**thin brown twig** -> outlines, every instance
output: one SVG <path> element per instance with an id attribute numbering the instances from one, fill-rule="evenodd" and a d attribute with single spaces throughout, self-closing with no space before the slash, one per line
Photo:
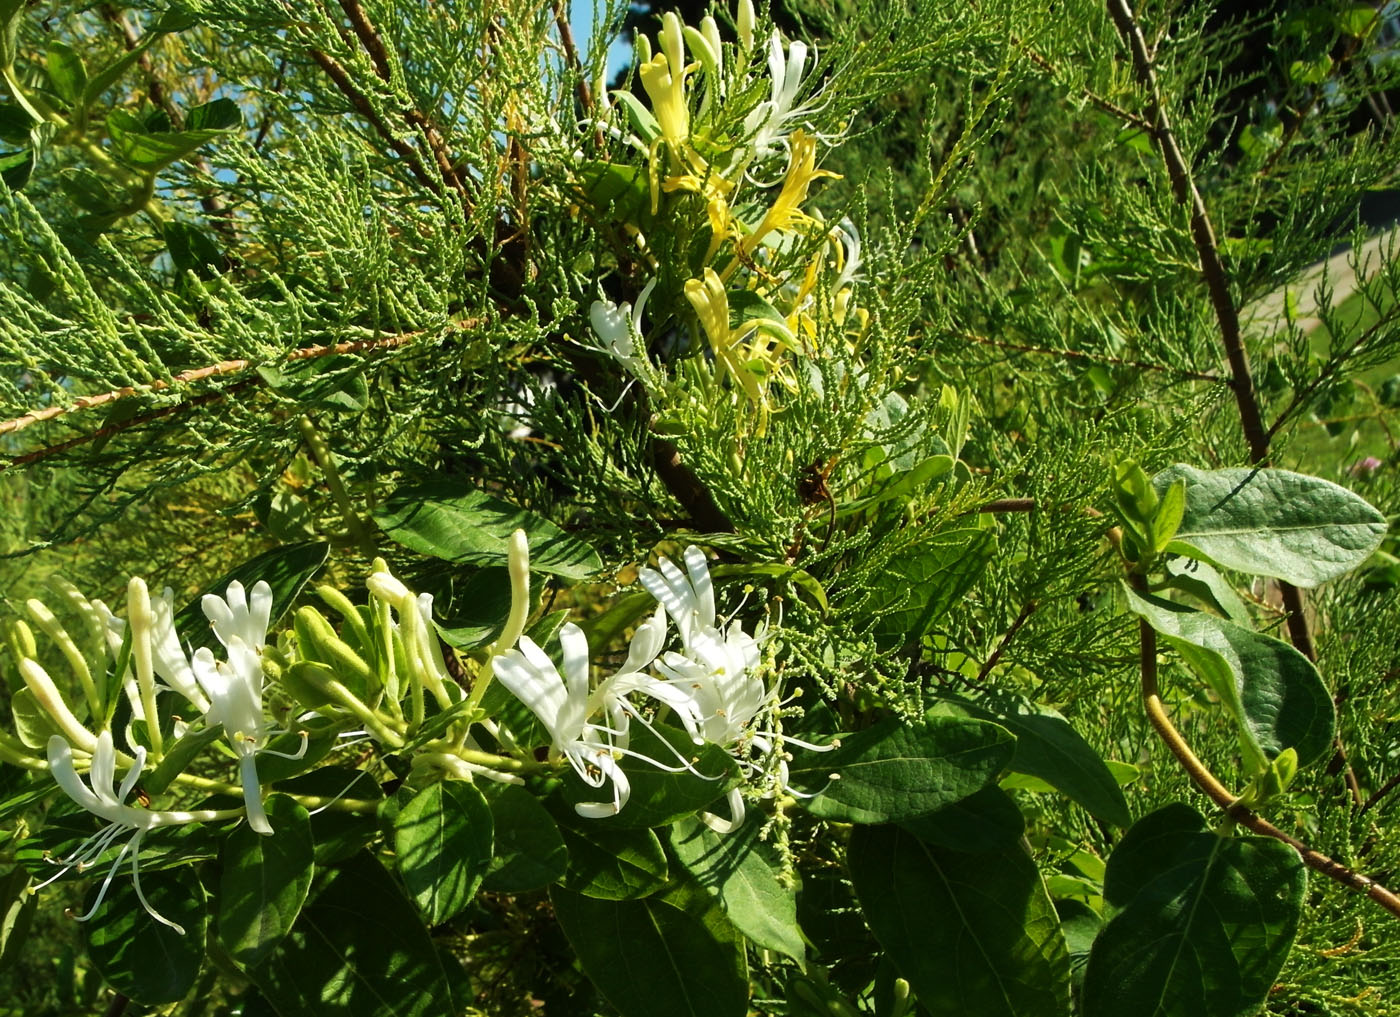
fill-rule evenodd
<path id="1" fill-rule="evenodd" d="M 1400 304 L 1387 311 L 1374 323 L 1365 330 L 1340 354 L 1330 358 L 1329 362 L 1312 381 L 1295 391 L 1289 403 L 1268 428 L 1266 435 L 1270 440 L 1288 420 L 1312 395 L 1324 382 L 1331 378 L 1336 368 L 1374 337 L 1381 329 L 1394 323 L 1400 316 Z"/>
<path id="2" fill-rule="evenodd" d="M 1390 778 L 1379 788 L 1368 797 L 1359 809 L 1358 814 L 1363 814 L 1376 805 L 1397 787 L 1400 787 L 1400 774 L 1396 774 Z"/>
<path id="3" fill-rule="evenodd" d="M 370 57 L 378 76 L 387 83 L 392 78 L 392 63 L 381 36 L 370 21 L 367 14 L 356 0 L 338 0 L 340 7 L 347 17 L 355 34 Z"/>
<path id="4" fill-rule="evenodd" d="M 961 333 L 959 337 L 971 342 L 1019 352 L 1084 360 L 1099 364 L 1109 364 L 1149 371 L 1155 371 L 1174 374 L 1184 379 L 1229 384 L 1230 380 L 1213 373 L 1196 371 L 1167 365 L 1115 357 L 1107 355 L 1067 349 L 1040 347 L 1009 342 L 969 333 Z"/>
<path id="5" fill-rule="evenodd" d="M 339 5 L 349 21 L 356 37 L 369 55 L 377 75 L 388 85 L 393 81 L 393 61 L 381 35 L 357 0 L 338 0 Z M 405 120 L 420 132 L 443 179 L 466 199 L 468 190 L 451 158 L 441 131 L 422 111 L 411 105 L 403 113 Z"/>
<path id="6" fill-rule="evenodd" d="M 95 441 L 106 438 L 156 420 L 224 399 L 229 395 L 257 384 L 261 379 L 256 376 L 236 383 L 218 391 L 203 394 L 176 404 L 133 416 L 62 442 L 41 447 L 0 462 L 0 471 L 32 464 Z"/>
<path id="7" fill-rule="evenodd" d="M 1161 700 L 1156 675 L 1156 633 L 1145 620 L 1140 620 L 1140 664 L 1141 690 L 1147 714 L 1155 731 L 1196 785 L 1235 821 L 1255 833 L 1281 841 L 1294 849 L 1306 865 L 1339 883 L 1363 894 L 1400 919 L 1400 898 L 1383 885 L 1319 852 L 1281 830 L 1253 811 L 1239 804 L 1239 799 L 1212 774 L 1173 725 Z"/>
<path id="8" fill-rule="evenodd" d="M 1027 513 L 1033 511 L 1036 506 L 1036 500 L 1032 498 L 1005 498 L 986 503 L 974 511 L 978 513 L 993 514 L 1018 513 Z"/>
<path id="9" fill-rule="evenodd" d="M 1123 108 L 1085 87 L 1081 92 L 1088 101 L 1102 111 L 1118 119 L 1128 125 L 1148 133 L 1152 132 L 1152 125 L 1142 117 Z M 1018 47 L 1029 60 L 1044 70 L 1053 78 L 1059 78 L 1058 68 L 1046 58 L 1013 34 L 1011 38 L 1012 44 Z"/>
<path id="10" fill-rule="evenodd" d="M 582 112 L 586 117 L 592 113 L 594 102 L 591 88 L 584 71 L 583 63 L 579 55 L 568 16 L 568 7 L 564 0 L 554 0 L 553 5 L 556 23 L 567 61 L 577 74 L 575 91 Z M 601 151 L 605 146 L 605 137 L 601 125 L 594 128 L 594 137 L 597 148 Z"/>
<path id="11" fill-rule="evenodd" d="M 1159 92 L 1153 65 L 1144 37 L 1127 0 L 1107 0 L 1109 12 L 1129 48 L 1137 75 L 1148 96 L 1150 131 L 1161 153 L 1177 201 L 1189 209 L 1191 231 L 1232 374 L 1228 382 L 1234 394 L 1252 460 L 1262 466 L 1268 459 L 1269 443 L 1261 418 L 1240 323 L 1210 217 L 1173 131 Z"/>
<path id="12" fill-rule="evenodd" d="M 428 173 L 417 151 L 394 132 L 376 110 L 368 98 L 355 84 L 346 69 L 331 56 L 316 48 L 310 48 L 308 52 L 311 57 L 323 70 L 361 116 L 368 120 L 389 146 L 404 159 L 414 177 L 434 194 L 441 194 L 440 183 Z"/>
<path id="13" fill-rule="evenodd" d="M 1038 607 L 1038 602 L 1033 599 L 1027 601 L 998 644 L 980 669 L 975 679 L 979 684 L 985 680 L 997 664 L 1012 640 Z"/>
<path id="14" fill-rule="evenodd" d="M 240 358 L 178 373 L 168 381 L 159 379 L 143 386 L 126 386 L 96 395 L 80 397 L 69 404 L 50 406 L 40 410 L 34 410 L 0 423 L 0 435 L 18 432 L 34 424 L 72 413 L 93 408 L 122 399 L 166 390 L 175 386 L 227 374 L 240 372 L 256 365 L 256 361 Z M 402 346 L 422 337 L 423 332 L 411 332 L 372 340 L 361 340 L 296 349 L 288 353 L 282 362 L 293 363 L 327 356 L 365 353 Z M 472 330 L 484 323 L 484 319 L 469 319 L 457 323 L 459 330 Z"/>

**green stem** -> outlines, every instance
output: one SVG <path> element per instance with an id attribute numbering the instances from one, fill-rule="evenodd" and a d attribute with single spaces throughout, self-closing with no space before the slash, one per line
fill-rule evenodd
<path id="1" fill-rule="evenodd" d="M 367 556 L 373 557 L 378 553 L 374 542 L 364 522 L 355 510 L 331 451 L 309 417 L 303 414 L 298 420 L 298 426 L 311 454 L 322 470 L 331 493 L 351 535 Z"/>

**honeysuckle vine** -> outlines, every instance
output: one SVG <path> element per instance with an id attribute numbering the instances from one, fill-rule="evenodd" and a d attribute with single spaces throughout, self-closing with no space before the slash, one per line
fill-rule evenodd
<path id="1" fill-rule="evenodd" d="M 622 813 L 631 795 L 624 760 L 717 783 L 726 773 L 703 773 L 687 753 L 658 736 L 653 724 L 670 711 L 696 746 L 712 745 L 734 755 L 742 780 L 727 789 L 731 819 L 703 814 L 712 828 L 729 833 L 744 821 L 744 782 L 759 796 L 787 792 L 787 743 L 815 752 L 834 748 L 782 735 L 780 695 L 759 643 L 736 619 L 721 630 L 706 556 L 697 546 L 686 548 L 684 574 L 664 556 L 639 576 L 657 608 L 636 625 L 624 664 L 595 682 L 586 635 L 571 622 L 558 629 L 563 672 L 523 629 L 530 610 L 529 553 L 525 533 L 517 530 L 509 540 L 510 613 L 499 639 L 474 663 L 476 682 L 469 692 L 451 678 L 445 655 L 457 656 L 436 637 L 432 595 L 415 593 L 379 561 L 364 583 L 369 602 L 361 609 L 327 586 L 317 591 L 324 603 L 343 614 L 340 632 L 316 608 L 301 607 L 291 628 L 269 643 L 275 601 L 269 584 L 231 582 L 223 595 L 206 594 L 199 605 L 224 653 L 221 659 L 206 645 L 188 653 L 173 625 L 173 593 L 152 598 L 140 577 L 130 580 L 126 620 L 69 588 L 69 599 L 103 630 L 85 654 L 41 601 L 28 606 L 90 697 L 72 704 L 34 657 L 41 652 L 22 621 L 12 624 L 12 639 L 23 651 L 19 666 L 55 733 L 47 741 L 48 770 L 70 800 L 109 824 L 65 858 L 56 878 L 91 865 L 125 830 L 133 833 L 104 879 L 98 903 L 129 850 L 137 895 L 156 921 L 173 926 L 141 896 L 138 868 L 142 838 L 161 827 L 242 819 L 259 835 L 274 836 L 256 768 L 261 755 L 301 760 L 311 733 L 340 740 L 367 736 L 385 752 L 407 754 L 409 767 L 421 775 L 519 785 L 525 776 L 568 767 L 591 789 L 607 789 L 610 800 L 576 802 L 578 816 L 601 820 Z M 174 749 L 159 733 L 164 722 L 184 716 L 178 722 L 181 742 L 215 729 L 224 735 L 238 770 L 243 809 L 151 810 L 126 804 L 148 760 L 157 764 Z M 528 728 L 485 710 L 482 697 L 493 677 L 539 721 L 548 737 L 546 760 L 539 759 Z M 268 677 L 301 747 L 290 754 L 267 748 L 279 724 L 266 708 L 264 683 Z M 124 689 L 130 716 L 123 725 L 92 683 L 91 674 L 105 674 L 109 690 Z M 645 726 L 664 750 L 652 755 L 631 748 L 631 724 Z M 184 756 L 167 784 L 204 768 L 196 756 Z M 680 647 L 666 651 L 669 615 L 680 637 Z M 118 760 L 129 767 L 119 790 L 112 781 Z M 360 809 L 363 803 L 331 800 L 320 807 Z M 85 756 L 90 785 L 79 779 Z"/>

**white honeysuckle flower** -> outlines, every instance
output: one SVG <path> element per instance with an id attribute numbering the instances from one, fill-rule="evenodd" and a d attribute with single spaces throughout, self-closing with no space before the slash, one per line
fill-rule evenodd
<path id="1" fill-rule="evenodd" d="M 616 815 L 630 797 L 630 783 L 619 765 L 610 729 L 589 723 L 589 653 L 585 635 L 575 624 L 565 623 L 558 633 L 563 654 L 563 677 L 543 650 L 527 636 L 521 636 L 518 647 L 492 660 L 495 677 L 539 719 L 551 736 L 551 757 L 566 759 L 581 779 L 590 786 L 598 789 L 611 780 L 613 789 L 613 802 L 579 803 L 575 807 L 578 814 L 590 819 Z"/>
<path id="2" fill-rule="evenodd" d="M 642 318 L 646 302 L 658 281 L 654 278 L 643 289 L 638 296 L 635 308 L 629 303 L 617 304 L 602 300 L 595 300 L 590 307 L 590 325 L 601 343 L 601 348 L 633 375 L 645 379 L 651 370 L 642 339 Z"/>
<path id="3" fill-rule="evenodd" d="M 625 748 L 628 744 L 630 719 L 635 718 L 644 725 L 651 726 L 627 697 L 634 692 L 654 699 L 685 717 L 689 717 L 692 725 L 699 723 L 696 707 L 688 693 L 646 672 L 663 649 L 666 635 L 666 617 L 664 608 L 659 605 L 652 616 L 638 626 L 631 640 L 627 659 L 619 670 L 599 684 L 590 697 L 589 715 L 600 710 L 607 714 L 618 744 Z"/>
<path id="4" fill-rule="evenodd" d="M 673 687 L 683 692 L 692 704 L 690 709 L 677 709 L 677 714 L 696 743 L 707 741 L 727 748 L 744 740 L 754 721 L 771 699 L 768 689 L 756 674 L 760 660 L 758 640 L 744 632 L 737 621 L 722 632 L 716 625 L 714 588 L 704 553 L 693 544 L 684 550 L 685 574 L 665 556 L 659 559 L 659 570 L 639 569 L 639 580 L 671 617 L 681 634 L 684 651 L 662 654 L 655 665 Z"/>
<path id="5" fill-rule="evenodd" d="M 262 709 L 262 663 L 258 651 L 247 645 L 236 635 L 230 635 L 227 643 L 228 661 L 217 661 L 208 647 L 196 651 L 193 661 L 194 674 L 210 699 L 206 722 L 221 726 L 239 761 L 240 776 L 249 826 L 258 833 L 268 835 L 273 832 L 263 806 L 256 768 L 256 754 L 266 743 L 270 728 Z"/>
<path id="6" fill-rule="evenodd" d="M 771 98 L 761 103 L 746 117 L 744 127 L 755 156 L 761 160 L 781 150 L 789 131 L 791 122 L 800 120 L 819 110 L 821 105 L 796 106 L 809 47 L 801 41 L 792 41 L 785 55 L 780 33 L 775 29 L 769 40 L 768 64 L 771 81 Z"/>
<path id="7" fill-rule="evenodd" d="M 699 628 L 692 633 L 683 653 L 669 652 L 657 660 L 657 668 L 670 683 L 685 692 L 694 704 L 693 714 L 677 712 L 695 742 L 711 742 L 725 748 L 744 745 L 750 737 L 755 722 L 772 701 L 771 693 L 757 673 L 760 661 L 759 644 L 735 622 L 724 632 L 712 627 Z"/>
<path id="8" fill-rule="evenodd" d="M 81 872 L 102 855 L 124 833 L 133 833 L 115 859 L 104 880 L 92 908 L 77 920 L 84 921 L 92 917 L 100 906 L 118 869 L 129 852 L 132 856 L 132 874 L 134 889 L 141 904 L 153 919 L 183 934 L 185 929 L 156 912 L 143 894 L 139 874 L 139 848 L 144 835 L 153 828 L 229 818 L 229 813 L 214 810 L 191 812 L 153 811 L 125 804 L 125 800 L 135 787 L 144 766 L 146 753 L 143 747 L 136 748 L 134 760 L 119 787 L 115 786 L 116 754 L 111 732 L 105 729 L 97 738 L 92 755 L 88 782 L 84 783 L 75 769 L 72 746 L 62 735 L 52 735 L 46 747 L 51 775 L 70 799 L 87 811 L 106 821 L 109 825 L 84 841 L 70 856 L 59 863 L 62 867 L 56 875 L 33 888 L 36 892 L 74 868 Z"/>
<path id="9" fill-rule="evenodd" d="M 196 680 L 186 653 L 182 648 L 174 624 L 174 591 L 166 586 L 159 598 L 151 598 L 150 605 L 154 623 L 151 634 L 152 664 L 155 674 L 192 704 L 201 713 L 207 711 L 209 705 Z"/>
<path id="10" fill-rule="evenodd" d="M 654 663 L 668 690 L 664 693 L 651 686 L 637 689 L 671 707 L 696 744 L 711 743 L 728 750 L 744 771 L 763 777 L 765 797 L 780 791 L 789 792 L 783 745 L 793 744 L 820 752 L 835 747 L 816 745 L 778 733 L 778 697 L 760 676 L 762 629 L 750 636 L 736 620 L 723 630 L 716 625 L 714 589 L 704 552 L 692 545 L 685 550 L 686 573 L 665 558 L 659 560 L 659 570 L 640 569 L 641 582 L 676 623 L 682 634 L 683 651 L 662 653 Z M 702 812 L 700 819 L 717 832 L 730 833 L 744 821 L 745 803 L 739 787 L 728 792 L 730 819 Z"/>
<path id="11" fill-rule="evenodd" d="M 639 579 L 644 588 L 665 608 L 680 632 L 683 644 L 689 648 L 692 637 L 697 631 L 715 627 L 715 600 L 713 586 L 704 552 L 693 544 L 684 551 L 686 574 L 664 556 L 658 560 L 659 571 L 644 567 L 639 570 Z"/>
<path id="12" fill-rule="evenodd" d="M 433 619 L 434 596 L 429 593 L 419 593 L 415 602 L 421 623 L 418 629 L 421 643 L 420 652 L 424 666 L 432 672 L 432 676 L 437 682 L 445 687 L 454 688 L 440 642 L 437 636 L 436 624 Z"/>
<path id="13" fill-rule="evenodd" d="M 268 582 L 259 580 L 253 587 L 249 596 L 245 592 L 243 585 L 236 580 L 230 584 L 224 597 L 210 594 L 203 597 L 201 606 L 220 642 L 228 648 L 232 639 L 240 640 L 243 645 L 259 654 L 264 647 L 273 605 L 273 594 Z"/>

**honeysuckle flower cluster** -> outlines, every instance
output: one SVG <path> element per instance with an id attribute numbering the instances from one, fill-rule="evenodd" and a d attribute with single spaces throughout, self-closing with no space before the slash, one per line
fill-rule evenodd
<path id="1" fill-rule="evenodd" d="M 781 393 L 797 386 L 796 358 L 820 355 L 819 326 L 829 322 L 851 342 L 864 333 L 869 317 L 854 302 L 860 259 L 860 239 L 849 219 L 832 226 L 806 207 L 815 181 L 836 175 L 819 168 L 821 145 L 838 142 L 840 136 L 820 133 L 814 121 L 825 108 L 820 88 L 812 85 L 817 56 L 802 40 L 787 41 L 774 28 L 759 62 L 755 48 L 756 17 L 750 0 L 740 0 L 736 17 L 738 43 L 724 43 L 714 18 L 705 16 L 698 28 L 684 25 L 675 13 L 665 13 L 655 47 L 646 35 L 638 35 L 640 95 L 617 89 L 602 111 L 624 110 L 634 133 L 624 133 L 611 116 L 592 124 L 627 142 L 646 161 L 653 217 L 659 216 L 663 195 L 698 198 L 705 217 L 691 226 L 710 233 L 702 267 L 679 287 L 694 315 L 695 334 L 719 385 L 755 413 L 755 433 L 764 433 L 769 416 L 781 408 Z M 641 309 L 662 273 L 640 222 L 625 225 L 653 273 L 635 304 L 594 300 L 588 318 L 598 347 L 656 395 L 667 393 L 664 368 L 647 358 L 648 336 Z M 768 96 L 746 112 L 738 129 L 723 107 L 737 96 L 749 101 L 756 90 Z M 685 228 L 669 217 L 689 215 L 691 206 L 681 200 L 660 217 L 672 232 Z M 684 319 L 674 302 L 659 322 Z"/>
<path id="2" fill-rule="evenodd" d="M 220 649 L 187 647 L 177 630 L 173 591 L 154 596 L 140 577 L 128 582 L 125 617 L 67 587 L 60 588 L 82 627 L 75 636 L 42 601 L 27 604 L 29 616 L 58 651 L 71 675 L 52 676 L 41 662 L 35 634 L 24 621 L 10 626 L 8 644 L 29 694 L 50 728 L 37 744 L 0 731 L 0 760 L 49 773 L 65 796 L 104 825 L 65 857 L 53 860 L 59 871 L 39 886 L 98 863 L 123 838 L 90 911 L 92 916 L 128 856 L 136 895 L 155 920 L 178 928 L 148 903 L 140 884 L 140 850 L 152 830 L 188 824 L 243 820 L 259 835 L 273 834 L 257 769 L 260 756 L 303 758 L 310 728 L 337 737 L 375 741 L 383 752 L 409 756 L 414 783 L 451 779 L 521 784 L 526 773 L 568 769 L 603 797 L 574 805 L 580 816 L 604 820 L 626 807 L 633 790 L 626 761 L 715 781 L 737 768 L 744 785 L 728 791 L 730 818 L 701 815 L 716 830 L 730 830 L 744 818 L 744 797 L 786 792 L 786 746 L 808 744 L 781 735 L 779 698 L 763 653 L 765 633 L 717 618 L 714 588 L 704 553 L 692 545 L 683 553 L 684 570 L 664 557 L 638 575 L 656 605 L 634 628 L 623 663 L 596 678 L 584 630 L 569 622 L 558 629 L 559 665 L 525 630 L 531 612 L 529 549 L 519 530 L 507 542 L 511 608 L 497 640 L 465 657 L 443 643 L 433 615 L 433 597 L 413 590 L 378 560 L 366 580 L 363 606 L 325 585 L 315 593 L 341 620 L 339 629 L 313 605 L 297 609 L 291 628 L 270 639 L 275 594 L 267 582 L 229 584 L 224 594 L 203 596 L 200 606 Z M 171 755 L 174 737 L 204 747 L 221 734 L 218 767 L 233 763 L 236 784 L 194 771 L 182 750 L 180 772 L 164 773 L 159 788 L 241 798 L 240 807 L 190 810 L 153 804 L 140 782 Z M 542 725 L 548 744 L 531 745 L 531 731 L 488 711 L 483 699 L 493 681 L 516 698 Z M 697 747 L 716 746 L 735 759 L 735 769 L 704 773 L 676 727 Z M 298 752 L 272 749 L 272 738 L 288 730 L 302 734 Z M 316 799 L 315 805 L 373 812 L 375 803 Z M 637 727 L 651 731 L 646 754 L 633 741 Z M 663 720 L 674 725 L 669 737 L 657 727 Z M 265 676 L 276 704 L 265 702 Z"/>
<path id="3" fill-rule="evenodd" d="M 226 652 L 222 660 L 206 647 L 187 654 L 175 630 L 172 590 L 154 598 L 139 576 L 127 584 L 127 619 L 122 620 L 101 601 L 89 601 L 69 586 L 62 589 L 88 628 L 87 652 L 42 601 L 29 600 L 26 610 L 59 650 L 84 693 L 75 713 L 57 682 L 39 662 L 33 635 L 21 621 L 10 630 L 21 679 L 56 732 L 46 740 L 47 769 L 70 800 L 109 824 L 61 861 L 57 878 L 72 869 L 83 870 L 105 853 L 125 832 L 131 834 L 111 866 L 87 919 L 95 911 L 128 853 L 137 898 L 156 921 L 179 928 L 150 907 L 140 887 L 139 856 L 142 839 L 154 828 L 245 816 L 251 828 L 264 835 L 273 833 L 264 809 L 254 761 L 271 731 L 262 710 L 263 654 L 272 605 L 272 591 L 266 582 L 255 583 L 250 595 L 238 581 L 230 584 L 224 596 L 207 595 L 201 607 Z M 222 729 L 238 762 L 244 808 L 228 810 L 153 810 L 125 802 L 136 786 L 148 758 L 158 762 L 167 752 L 161 721 L 164 714 L 177 717 L 177 732 L 193 722 Z M 120 733 L 131 754 L 119 753 L 112 724 L 118 703 L 107 703 L 93 676 L 105 671 L 110 660 L 129 662 L 129 672 L 118 677 L 131 714 Z M 16 738 L 0 737 L 0 752 L 24 766 L 30 759 Z M 90 777 L 85 784 L 78 774 L 79 757 L 85 757 Z M 114 777 L 119 763 L 128 768 L 119 788 Z M 172 695 L 178 700 L 162 711 L 159 699 Z"/>
<path id="4" fill-rule="evenodd" d="M 631 786 L 619 760 L 627 755 L 669 771 L 688 770 L 704 778 L 684 756 L 663 760 L 641 755 L 629 747 L 629 723 L 651 724 L 638 698 L 674 715 L 696 746 L 715 745 L 730 753 L 745 772 L 764 773 L 767 765 L 752 758 L 755 751 L 773 763 L 778 788 L 785 788 L 784 741 L 820 751 L 826 747 L 786 738 L 772 729 L 779 705 L 776 692 L 764 679 L 760 649 L 762 634 L 749 634 L 737 620 L 724 627 L 717 622 L 714 588 L 703 551 L 692 545 L 684 551 L 685 572 L 663 556 L 656 569 L 644 568 L 638 573 L 642 586 L 658 602 L 655 612 L 636 628 L 623 667 L 594 686 L 590 684 L 589 649 L 582 629 L 566 623 L 558 634 L 563 655 L 563 676 L 539 646 L 522 636 L 519 647 L 493 660 L 496 677 L 537 717 L 551 735 L 550 756 L 567 762 L 584 782 L 595 789 L 611 784 L 612 801 L 579 803 L 575 808 L 582 817 L 599 818 L 616 814 L 627 804 Z M 727 793 L 732 817 L 727 820 L 706 812 L 701 819 L 724 833 L 741 823 L 745 813 L 742 791 L 738 786 Z M 664 652 L 668 617 L 678 632 L 681 648 Z"/>

